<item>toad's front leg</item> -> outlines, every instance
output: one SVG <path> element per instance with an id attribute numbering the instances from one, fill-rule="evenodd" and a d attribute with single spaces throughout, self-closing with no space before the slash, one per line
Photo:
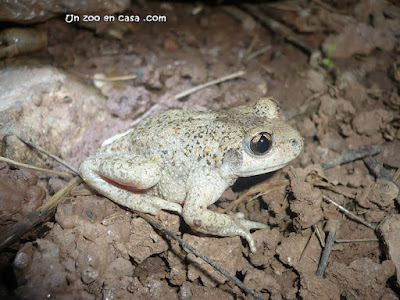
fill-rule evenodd
<path id="1" fill-rule="evenodd" d="M 160 209 L 173 211 L 182 214 L 182 207 L 178 204 L 147 194 L 147 190 L 151 188 L 159 182 L 161 177 L 161 172 L 157 163 L 138 155 L 123 154 L 100 155 L 89 158 L 83 162 L 80 168 L 81 175 L 85 182 L 106 197 L 121 205 L 136 211 L 153 214 L 157 214 Z"/>
<path id="2" fill-rule="evenodd" d="M 265 224 L 260 223 L 238 218 L 233 216 L 215 212 L 207 209 L 207 207 L 218 200 L 221 195 L 230 185 L 216 174 L 210 173 L 195 174 L 188 182 L 188 192 L 183 209 L 183 217 L 186 223 L 193 229 L 200 232 L 220 236 L 233 236 L 238 235 L 243 237 L 248 241 L 251 252 L 255 253 L 256 249 L 254 240 L 249 231 L 251 229 L 257 229 L 266 228 Z"/>

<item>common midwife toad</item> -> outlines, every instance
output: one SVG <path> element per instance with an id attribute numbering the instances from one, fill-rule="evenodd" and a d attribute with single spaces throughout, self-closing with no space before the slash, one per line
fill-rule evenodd
<path id="1" fill-rule="evenodd" d="M 279 117 L 278 107 L 275 101 L 269 98 L 262 98 L 253 107 L 241 106 L 223 111 L 210 112 L 183 110 L 171 110 L 156 116 L 147 118 L 135 129 L 129 131 L 122 135 L 106 140 L 96 154 L 84 161 L 80 168 L 81 175 L 87 184 L 117 203 L 133 210 L 155 215 L 160 209 L 177 212 L 182 215 L 186 223 L 193 229 L 200 232 L 221 236 L 229 236 L 240 235 L 248 241 L 252 252 L 256 252 L 255 243 L 248 230 L 266 228 L 264 224 L 247 220 L 236 216 L 218 213 L 207 209 L 209 205 L 217 201 L 223 192 L 239 177 L 246 177 L 270 172 L 283 167 L 299 155 L 303 146 L 303 139 L 297 131 Z"/>

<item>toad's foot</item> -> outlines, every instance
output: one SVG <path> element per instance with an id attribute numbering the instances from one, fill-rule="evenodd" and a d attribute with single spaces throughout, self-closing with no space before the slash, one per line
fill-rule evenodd
<path id="1" fill-rule="evenodd" d="M 251 221 L 242 219 L 238 219 L 233 216 L 222 214 L 208 210 L 201 210 L 201 209 L 189 211 L 185 205 L 183 211 L 183 216 L 185 220 L 194 230 L 205 233 L 222 236 L 232 236 L 239 235 L 246 239 L 249 244 L 252 253 L 256 252 L 255 242 L 250 232 L 251 229 L 257 229 L 266 228 L 267 226 L 261 223 Z"/>
<path id="2" fill-rule="evenodd" d="M 249 244 L 251 252 L 255 253 L 256 249 L 254 240 L 250 233 L 251 229 L 267 228 L 264 224 L 243 219 L 243 216 L 234 216 L 215 212 L 207 209 L 208 205 L 215 202 L 226 188 L 226 184 L 223 180 L 219 179 L 212 173 L 203 173 L 198 175 L 195 184 L 191 185 L 183 208 L 183 217 L 186 223 L 193 229 L 200 232 L 220 236 L 233 236 L 237 235 L 241 236 L 247 240 Z M 208 182 L 215 182 L 212 186 Z M 204 184 L 197 184 L 200 182 L 204 182 Z"/>

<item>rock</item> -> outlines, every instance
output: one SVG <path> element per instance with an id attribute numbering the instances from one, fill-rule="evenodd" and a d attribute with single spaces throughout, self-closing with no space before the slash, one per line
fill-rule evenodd
<path id="1" fill-rule="evenodd" d="M 0 22 L 32 23 L 45 21 L 58 15 L 65 15 L 67 11 L 71 14 L 82 15 L 97 15 L 95 14 L 104 15 L 122 11 L 127 8 L 130 3 L 130 0 L 113 0 L 99 1 L 95 0 L 79 1 L 71 0 L 73 1 L 58 0 L 50 2 L 46 0 L 31 1 L 23 0 L 13 0 L 9 1 L 0 1 Z"/>
<path id="2" fill-rule="evenodd" d="M 371 53 L 374 49 L 379 48 L 386 51 L 390 51 L 394 48 L 396 39 L 390 31 L 383 31 L 383 30 L 374 28 L 364 23 L 359 23 L 355 24 L 351 24 L 344 28 L 342 32 L 337 35 L 331 35 L 325 40 L 322 46 L 325 55 L 327 55 L 332 44 L 336 44 L 336 49 L 331 53 L 329 58 L 349 58 L 356 54 L 367 55 Z"/>
<path id="3" fill-rule="evenodd" d="M 400 238 L 399 240 L 400 232 L 400 214 L 394 214 L 396 215 L 391 215 L 385 218 L 379 225 L 377 229 L 381 236 L 386 247 L 386 253 L 388 258 L 392 260 L 396 268 L 397 278 L 397 282 L 400 286 Z"/>

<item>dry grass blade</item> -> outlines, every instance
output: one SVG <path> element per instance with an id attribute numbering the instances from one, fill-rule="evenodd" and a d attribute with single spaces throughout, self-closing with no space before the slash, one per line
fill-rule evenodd
<path id="1" fill-rule="evenodd" d="M 39 224 L 45 222 L 50 216 L 54 214 L 56 208 L 61 199 L 69 193 L 73 187 L 81 183 L 82 181 L 81 177 L 76 176 L 63 188 L 54 195 L 45 203 L 35 211 L 28 215 L 21 221 L 17 223 L 10 228 L 0 236 L 0 251 L 17 241 L 25 234 Z"/>
<path id="2" fill-rule="evenodd" d="M 334 205 L 342 212 L 347 216 L 352 219 L 357 221 L 375 231 L 376 229 L 376 227 L 357 216 L 345 208 L 334 201 L 330 199 L 323 195 L 324 196 L 322 196 L 324 200 Z"/>
<path id="3" fill-rule="evenodd" d="M 117 76 L 108 77 L 92 76 L 85 75 L 85 77 L 94 81 L 110 82 L 125 81 L 129 80 L 136 79 L 137 75 L 133 75 Z"/>
<path id="4" fill-rule="evenodd" d="M 398 169 L 397 170 L 394 175 L 393 178 L 392 178 L 394 182 L 396 182 L 400 176 L 400 168 Z"/>
<path id="5" fill-rule="evenodd" d="M 233 211 L 239 204 L 249 198 L 249 202 L 259 197 L 280 189 L 285 189 L 289 182 L 284 180 L 283 184 L 271 186 L 270 184 L 265 183 L 261 183 L 256 185 L 252 187 L 245 193 L 235 200 L 230 203 L 225 209 L 217 210 L 220 212 L 225 213 L 229 211 Z"/>
<path id="6" fill-rule="evenodd" d="M 244 61 L 247 57 L 253 50 L 253 49 L 259 38 L 258 34 L 255 34 L 253 37 L 253 38 L 249 46 L 246 50 L 246 51 L 241 60 Z"/>
<path id="7" fill-rule="evenodd" d="M 17 136 L 21 141 L 33 148 L 47 155 L 52 158 L 58 162 L 62 165 L 69 169 L 77 175 L 79 176 L 80 175 L 78 170 L 68 164 L 67 163 L 56 156 L 52 154 L 46 150 L 21 137 Z"/>
<path id="8" fill-rule="evenodd" d="M 318 224 L 314 224 L 316 225 L 313 225 L 313 229 L 315 230 L 316 236 L 317 236 L 320 243 L 322 247 L 325 247 L 325 236 L 323 231 L 319 228 Z"/>
<path id="9" fill-rule="evenodd" d="M 180 99 L 189 95 L 201 89 L 205 88 L 209 86 L 218 84 L 224 81 L 230 80 L 245 75 L 245 71 L 241 71 L 243 70 L 236 72 L 219 78 L 215 80 L 202 84 L 185 91 L 180 93 L 175 96 L 175 99 Z"/>
<path id="10" fill-rule="evenodd" d="M 267 45 L 247 55 L 243 60 L 245 62 L 249 61 L 250 60 L 255 58 L 256 57 L 261 55 L 271 49 L 272 47 L 271 45 Z"/>
<path id="11" fill-rule="evenodd" d="M 311 231 L 308 239 L 300 255 L 299 260 L 300 262 L 302 259 L 303 255 L 305 252 L 314 234 L 314 231 Z"/>
<path id="12" fill-rule="evenodd" d="M 136 79 L 138 75 L 134 74 L 128 75 L 114 76 L 102 77 L 98 75 L 93 75 L 95 76 L 80 73 L 72 70 L 65 70 L 65 71 L 81 78 L 82 78 L 95 81 L 110 82 L 124 81 Z"/>
<path id="13" fill-rule="evenodd" d="M 15 166 L 21 167 L 38 171 L 43 172 L 49 173 L 65 177 L 74 177 L 75 175 L 71 173 L 59 171 L 49 170 L 51 169 L 46 169 L 30 165 L 22 163 L 17 162 L 13 160 L 0 156 L 0 161 L 2 161 L 11 164 Z"/>

